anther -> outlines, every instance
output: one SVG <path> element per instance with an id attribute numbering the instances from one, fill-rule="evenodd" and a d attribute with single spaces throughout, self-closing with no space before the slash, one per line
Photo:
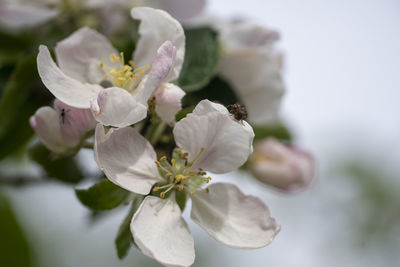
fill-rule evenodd
<path id="1" fill-rule="evenodd" d="M 193 195 L 195 194 L 195 191 L 191 191 L 190 194 Z"/>
<path id="2" fill-rule="evenodd" d="M 178 189 L 179 191 L 183 191 L 184 187 L 183 185 L 179 185 Z"/>
<path id="3" fill-rule="evenodd" d="M 153 162 L 159 167 L 161 166 L 160 162 L 156 160 L 156 161 Z"/>
<path id="4" fill-rule="evenodd" d="M 153 188 L 154 193 L 155 192 L 159 191 L 160 188 L 157 186 Z"/>
<path id="5" fill-rule="evenodd" d="M 165 192 L 161 192 L 160 195 L 161 198 L 164 198 L 165 196 Z"/>
<path id="6" fill-rule="evenodd" d="M 206 188 L 205 191 L 207 193 L 209 193 L 210 190 L 208 189 L 210 188 Z"/>
<path id="7" fill-rule="evenodd" d="M 165 156 L 163 156 L 159 159 L 162 161 L 168 160 L 167 159 L 167 157 Z"/>
<path id="8" fill-rule="evenodd" d="M 169 172 L 169 173 L 166 174 L 167 177 L 169 177 L 173 176 L 173 174 Z"/>

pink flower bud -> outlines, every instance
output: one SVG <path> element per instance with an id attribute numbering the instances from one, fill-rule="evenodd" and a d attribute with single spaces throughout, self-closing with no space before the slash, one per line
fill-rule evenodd
<path id="1" fill-rule="evenodd" d="M 156 106 L 155 105 L 155 110 L 158 116 L 165 122 L 169 124 L 175 122 L 175 116 L 178 111 L 181 110 L 181 100 L 185 94 L 185 93 L 182 89 L 175 85 L 170 83 L 165 83 L 154 91 L 155 102 Z"/>
<path id="2" fill-rule="evenodd" d="M 30 123 L 42 143 L 50 150 L 56 153 L 67 153 L 77 147 L 86 133 L 94 128 L 96 123 L 89 109 L 80 109 L 69 106 L 56 99 L 54 102 L 54 108 L 48 107 L 41 107 L 30 119 Z"/>
<path id="3" fill-rule="evenodd" d="M 314 178 L 315 165 L 314 158 L 309 154 L 296 148 L 287 146 L 272 138 L 268 138 L 256 143 L 254 152 L 250 161 L 251 171 L 256 178 L 263 183 L 274 187 L 281 191 L 290 192 L 298 191 L 308 186 Z"/>

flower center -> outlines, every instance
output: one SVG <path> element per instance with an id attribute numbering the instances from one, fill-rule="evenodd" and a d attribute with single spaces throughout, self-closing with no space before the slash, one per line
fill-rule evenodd
<path id="1" fill-rule="evenodd" d="M 202 148 L 196 158 L 190 162 L 188 162 L 188 153 L 182 153 L 182 148 L 176 148 L 173 153 L 173 157 L 169 163 L 166 156 L 161 157 L 159 161 L 155 161 L 156 165 L 158 166 L 159 172 L 165 179 L 164 183 L 157 185 L 153 188 L 153 192 L 159 192 L 159 197 L 164 198 L 171 190 L 185 191 L 190 194 L 194 194 L 196 189 L 200 188 L 204 183 L 208 183 L 211 179 L 211 177 L 206 177 L 206 173 L 200 168 L 195 171 L 191 169 L 195 161 L 200 157 L 204 150 L 204 148 Z"/>
<path id="2" fill-rule="evenodd" d="M 143 77 L 147 72 L 150 67 L 148 65 L 136 68 L 134 63 L 131 59 L 129 62 L 129 65 L 125 64 L 124 54 L 121 52 L 119 56 L 115 55 L 116 54 L 111 54 L 109 60 L 116 65 L 117 63 L 119 67 L 113 67 L 106 64 L 102 61 L 100 63 L 100 67 L 105 73 L 105 78 L 112 81 L 114 85 L 127 90 L 130 91 L 136 87 Z"/>

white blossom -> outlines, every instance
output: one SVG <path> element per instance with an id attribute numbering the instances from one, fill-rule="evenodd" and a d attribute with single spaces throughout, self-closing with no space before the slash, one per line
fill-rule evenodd
<path id="1" fill-rule="evenodd" d="M 37 58 L 39 74 L 44 84 L 55 97 L 68 105 L 79 108 L 91 108 L 96 120 L 105 125 L 117 127 L 124 127 L 135 123 L 147 117 L 147 101 L 155 90 L 160 86 L 178 78 L 183 63 L 185 47 L 185 37 L 181 24 L 164 11 L 145 7 L 132 9 L 132 17 L 142 20 L 139 30 L 141 36 L 137 44 L 133 60 L 126 64 L 124 55 L 118 52 L 104 36 L 97 32 L 86 27 L 80 29 L 64 40 L 58 43 L 55 49 L 58 66 L 54 62 L 47 47 L 42 45 Z"/>
<path id="2" fill-rule="evenodd" d="M 258 198 L 245 195 L 233 184 L 215 183 L 205 188 L 203 187 L 212 179 L 207 175 L 207 171 L 215 173 L 227 173 L 235 170 L 243 164 L 251 153 L 254 133 L 250 125 L 244 121 L 237 121 L 224 106 L 203 99 L 190 115 L 176 123 L 173 132 L 176 143 L 179 147 L 175 149 L 170 163 L 164 155 L 157 161 L 155 152 L 150 143 L 133 128 L 110 129 L 106 134 L 102 125 L 97 125 L 95 137 L 95 159 L 110 181 L 132 192 L 147 195 L 132 219 L 131 230 L 135 242 L 144 254 L 155 259 L 166 266 L 191 266 L 194 261 L 194 243 L 188 227 L 181 215 L 181 211 L 175 199 L 176 194 L 184 193 L 192 197 L 191 217 L 218 241 L 235 248 L 260 248 L 270 243 L 280 228 L 270 216 L 268 208 Z"/>

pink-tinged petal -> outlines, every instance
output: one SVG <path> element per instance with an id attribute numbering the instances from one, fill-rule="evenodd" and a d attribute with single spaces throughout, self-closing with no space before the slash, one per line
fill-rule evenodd
<path id="1" fill-rule="evenodd" d="M 257 143 L 253 154 L 250 161 L 250 165 L 253 175 L 260 181 L 281 191 L 290 193 L 298 191 L 308 187 L 314 178 L 315 168 L 315 162 L 313 157 L 308 153 L 297 148 L 289 147 L 272 138 L 268 138 Z"/>
<path id="2" fill-rule="evenodd" d="M 12 31 L 17 31 L 27 27 L 32 27 L 43 23 L 53 18 L 58 14 L 58 10 L 41 7 L 37 7 L 28 5 L 16 4 L 0 4 L 0 27 Z"/>
<path id="3" fill-rule="evenodd" d="M 94 129 L 96 125 L 96 122 L 92 114 L 90 109 L 80 109 L 69 106 L 56 99 L 54 102 L 54 108 L 59 116 L 60 129 L 63 139 L 73 142 L 80 141 L 88 131 L 90 131 Z"/>
<path id="4" fill-rule="evenodd" d="M 91 109 L 94 116 L 97 121 L 102 123 L 103 125 L 117 127 L 125 127 L 131 125 L 144 119 L 147 115 L 147 105 L 140 103 L 127 91 L 121 88 L 117 87 L 110 87 L 112 88 L 103 89 L 98 95 L 97 100 L 92 101 Z"/>
<path id="5" fill-rule="evenodd" d="M 207 191 L 205 190 L 197 191 L 192 197 L 192 203 L 191 218 L 208 232 L 213 237 L 220 242 L 228 246 L 235 248 L 259 248 L 270 244 L 279 231 L 280 227 L 271 216 L 267 206 L 259 199 L 255 197 L 243 194 L 236 186 L 229 184 L 217 183 L 209 186 Z"/>
<path id="6" fill-rule="evenodd" d="M 206 4 L 206 0 L 183 0 L 185 1 L 179 0 L 156 0 L 159 4 L 159 8 L 165 10 L 175 18 L 181 21 L 185 21 L 189 20 L 197 15 L 199 15 L 204 9 Z"/>
<path id="7" fill-rule="evenodd" d="M 228 51 L 237 50 L 257 49 L 258 48 L 271 47 L 271 50 L 275 42 L 279 40 L 280 36 L 278 32 L 265 27 L 260 25 L 255 24 L 249 21 L 243 20 L 236 20 L 227 22 L 222 21 L 218 21 L 215 26 L 220 33 L 220 41 Z"/>
<path id="8" fill-rule="evenodd" d="M 134 19 L 142 20 L 139 29 L 140 38 L 136 46 L 134 57 L 135 65 L 140 66 L 149 65 L 155 56 L 159 47 L 166 41 L 171 41 L 176 49 L 176 55 L 172 69 L 164 82 L 169 82 L 178 79 L 183 64 L 185 52 L 185 37 L 183 29 L 179 22 L 164 11 L 147 7 L 138 7 L 132 9 L 131 14 Z"/>
<path id="9" fill-rule="evenodd" d="M 176 50 L 173 44 L 169 41 L 165 41 L 158 49 L 156 54 L 151 64 L 151 68 L 147 74 L 140 83 L 136 89 L 133 93 L 137 101 L 141 103 L 147 107 L 148 100 L 156 88 L 160 86 L 169 74 L 173 64 L 174 59 L 176 54 Z"/>
<path id="10" fill-rule="evenodd" d="M 181 110 L 181 101 L 185 94 L 185 93 L 182 89 L 175 85 L 170 83 L 166 83 L 161 86 L 156 90 L 154 94 L 155 100 L 155 110 L 158 116 L 165 122 L 169 124 L 175 122 L 175 116 L 178 111 Z"/>
<path id="11" fill-rule="evenodd" d="M 103 171 L 109 180 L 125 189 L 138 194 L 148 194 L 154 184 L 162 180 L 158 172 L 158 169 L 154 161 L 156 160 L 156 154 L 150 143 L 134 129 L 130 127 L 114 129 L 110 129 L 106 134 L 102 125 L 98 124 L 96 128 L 94 152 L 96 161 L 101 170 Z"/>
<path id="12" fill-rule="evenodd" d="M 110 62 L 109 58 L 111 54 L 119 55 L 118 51 L 115 49 L 107 38 L 98 32 L 87 27 L 83 27 L 75 32 L 67 38 L 57 44 L 55 50 L 57 61 L 61 70 L 67 75 L 82 82 L 100 83 L 104 78 L 104 73 L 100 67 L 100 61 L 102 61 L 109 66 L 114 66 L 114 63 Z"/>
<path id="13" fill-rule="evenodd" d="M 30 119 L 30 124 L 32 128 L 33 128 L 42 144 L 46 146 L 50 150 L 56 153 L 62 153 L 66 151 L 69 147 L 74 146 L 78 144 L 78 142 L 68 143 L 64 140 L 61 134 L 60 125 L 60 121 L 59 115 L 55 110 L 50 107 L 43 107 L 38 109 L 34 115 Z"/>
<path id="14" fill-rule="evenodd" d="M 194 244 L 192 236 L 188 227 L 181 215 L 181 210 L 175 201 L 173 196 L 167 199 L 163 199 L 152 196 L 146 197 L 133 218 L 131 224 L 131 230 L 134 239 L 140 250 L 146 255 L 153 258 L 165 266 L 183 267 L 192 266 L 195 257 L 194 250 Z"/>
<path id="15" fill-rule="evenodd" d="M 250 125 L 244 121 L 236 121 L 222 105 L 216 106 L 208 100 L 203 100 L 198 104 L 199 108 L 192 114 L 188 114 L 187 117 L 176 123 L 173 131 L 176 143 L 180 147 L 185 151 L 189 153 L 189 161 L 195 159 L 203 147 L 204 149 L 201 155 L 194 163 L 193 168 L 202 168 L 205 170 L 216 173 L 224 173 L 232 171 L 244 164 L 252 152 L 252 144 L 254 137 L 254 133 Z"/>
<path id="16" fill-rule="evenodd" d="M 78 108 L 89 108 L 91 100 L 95 99 L 102 88 L 101 86 L 81 82 L 66 75 L 59 69 L 53 60 L 47 47 L 42 44 L 39 48 L 39 53 L 37 57 L 37 62 L 39 75 L 43 83 L 54 96 L 65 104 Z"/>

